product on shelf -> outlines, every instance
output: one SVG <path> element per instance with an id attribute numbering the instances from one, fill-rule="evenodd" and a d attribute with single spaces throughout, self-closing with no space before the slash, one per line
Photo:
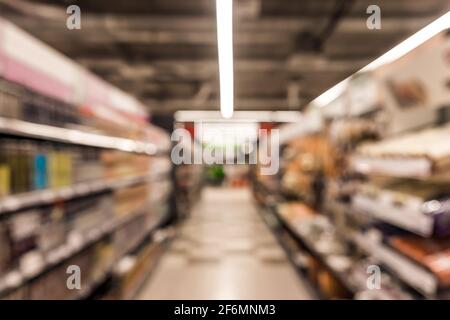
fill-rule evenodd
<path id="1" fill-rule="evenodd" d="M 379 263 L 371 257 L 367 258 L 362 258 L 354 262 L 348 272 L 348 279 L 355 287 L 359 288 L 358 292 L 355 295 L 355 299 L 360 300 L 408 300 L 413 299 L 414 296 L 407 292 L 396 279 L 380 268 Z M 368 286 L 368 271 L 373 270 L 374 267 L 380 271 L 380 277 L 376 280 L 380 282 L 374 283 L 376 282 L 371 283 L 372 288 Z"/>
<path id="2" fill-rule="evenodd" d="M 367 119 L 352 118 L 348 119 L 341 119 L 333 121 L 330 125 L 329 132 L 330 139 L 336 144 L 341 147 L 351 148 L 355 146 L 364 141 L 377 139 L 379 135 L 379 128 L 373 120 Z"/>
<path id="3" fill-rule="evenodd" d="M 148 231 L 148 220 L 146 215 L 140 215 L 135 219 L 127 223 L 121 228 L 117 230 L 114 234 L 113 238 L 115 250 L 116 257 L 121 257 L 129 250 L 137 245 L 142 238 L 142 237 L 146 235 Z"/>
<path id="4" fill-rule="evenodd" d="M 179 165 L 175 167 L 175 193 L 177 209 L 178 213 L 181 218 L 186 217 L 194 204 L 199 198 L 204 174 L 202 166 L 193 164 L 194 165 Z"/>
<path id="5" fill-rule="evenodd" d="M 295 222 L 296 220 L 300 220 L 308 218 L 314 218 L 317 214 L 315 211 L 308 206 L 299 202 L 293 202 L 289 203 L 281 204 L 278 209 L 280 216 L 287 220 L 291 222 Z"/>
<path id="6" fill-rule="evenodd" d="M 352 157 L 352 165 L 354 169 L 362 173 L 377 174 L 399 177 L 428 177 L 432 175 L 443 174 L 448 173 L 450 161 L 450 147 L 448 141 L 450 138 L 450 125 L 428 129 L 416 133 L 410 133 L 380 141 L 380 142 L 363 145 L 357 149 L 357 154 Z"/>
<path id="7" fill-rule="evenodd" d="M 368 213 L 379 219 L 400 227 L 423 236 L 446 236 L 450 235 L 450 199 L 449 188 L 447 184 L 432 183 L 420 181 L 391 181 L 380 186 L 375 184 L 367 184 L 361 185 L 355 193 L 352 200 L 354 209 L 363 212 Z"/>
<path id="8" fill-rule="evenodd" d="M 149 200 L 149 187 L 146 185 L 139 185 L 117 190 L 114 193 L 114 210 L 116 215 L 121 216 L 130 214 L 134 214 L 138 209 L 145 208 Z"/>
<path id="9" fill-rule="evenodd" d="M 107 294 L 106 298 L 111 299 L 131 299 L 135 297 L 145 280 L 154 268 L 159 257 L 162 252 L 161 244 L 151 242 L 145 246 L 135 255 L 125 257 L 118 263 L 114 273 L 114 285 L 111 291 Z"/>
<path id="10" fill-rule="evenodd" d="M 10 195 L 46 189 L 55 189 L 85 182 L 96 181 L 139 175 L 150 172 L 155 173 L 167 171 L 166 165 L 151 165 L 152 161 L 148 156 L 117 151 L 101 150 L 97 148 L 77 146 L 66 144 L 33 140 L 2 138 L 0 142 L 0 197 Z"/>
<path id="11" fill-rule="evenodd" d="M 450 239 L 428 239 L 415 236 L 396 236 L 389 238 L 389 244 L 403 254 L 430 270 L 437 278 L 440 286 L 446 287 L 450 287 Z"/>
<path id="12" fill-rule="evenodd" d="M 434 298 L 438 297 L 439 285 L 438 280 L 434 274 L 425 267 L 416 262 L 391 246 L 383 242 L 383 238 L 389 238 L 389 230 L 385 230 L 386 236 L 383 236 L 379 229 L 370 229 L 365 232 L 356 232 L 350 235 L 351 241 L 359 248 L 388 270 L 390 274 L 403 282 L 421 296 Z M 398 231 L 393 230 L 392 236 L 398 236 Z M 399 233 L 403 235 L 407 233 Z"/>
<path id="13" fill-rule="evenodd" d="M 101 155 L 102 162 L 105 168 L 105 172 L 104 173 L 106 178 L 125 176 L 141 172 L 147 172 L 149 169 L 150 162 L 147 156 L 143 155 L 139 155 L 117 151 L 112 150 L 110 151 L 103 151 Z"/>
<path id="14" fill-rule="evenodd" d="M 66 216 L 65 208 L 63 203 L 59 203 L 52 207 L 48 207 L 43 213 L 41 221 L 41 225 L 39 233 L 39 247 L 43 252 L 47 252 L 56 248 L 60 245 L 65 242 L 68 229 L 66 222 L 67 217 Z"/>
<path id="15" fill-rule="evenodd" d="M 92 148 L 84 147 L 79 147 L 54 143 L 38 141 L 7 138 L 3 138 L 0 142 L 0 197 L 3 196 L 45 189 L 58 188 L 103 177 L 101 163 L 97 160 L 99 151 Z"/>
<path id="16" fill-rule="evenodd" d="M 336 171 L 335 156 L 335 150 L 326 138 L 320 135 L 311 135 L 298 138 L 290 142 L 286 147 L 282 155 L 283 163 L 282 168 L 283 170 L 281 184 L 282 189 L 287 198 L 298 198 L 318 209 L 322 203 L 324 187 L 327 178 L 335 175 Z"/>
<path id="17" fill-rule="evenodd" d="M 84 234 L 93 228 L 101 225 L 105 221 L 109 221 L 113 216 L 113 206 L 114 204 L 109 193 L 96 195 L 76 199 L 68 201 L 65 205 L 65 218 L 69 234 L 71 233 Z"/>
<path id="18" fill-rule="evenodd" d="M 140 244 L 168 213 L 166 201 L 171 190 L 170 183 L 162 176 L 172 168 L 167 153 L 171 141 L 166 133 L 148 123 L 146 108 L 135 99 L 93 75 L 0 17 L 0 161 L 0 299 L 73 299 L 88 296 L 103 278 L 108 277 L 119 259 Z M 69 290 L 66 285 L 67 269 L 71 265 L 79 266 L 82 273 L 82 290 Z M 48 69 L 38 65 L 36 55 L 65 72 L 50 73 Z M 17 68 L 27 67 L 27 77 L 17 77 Z M 27 48 L 26 52 L 17 52 L 18 47 L 10 43 L 20 43 Z M 148 196 L 154 188 L 154 197 Z M 53 85 L 48 85 L 49 75 Z"/>
<path id="19" fill-rule="evenodd" d="M 171 189 L 167 179 L 158 179 L 150 182 L 145 180 L 130 186 L 111 191 L 90 194 L 65 201 L 58 201 L 51 204 L 10 213 L 0 217 L 0 297 L 6 299 L 21 295 L 25 299 L 33 298 L 50 299 L 64 299 L 73 297 L 73 293 L 69 292 L 65 286 L 65 278 L 58 275 L 61 271 L 66 275 L 65 271 L 51 264 L 62 260 L 66 266 L 72 255 L 79 256 L 78 251 L 84 252 L 89 251 L 91 247 L 96 248 L 94 252 L 89 253 L 89 263 L 84 262 L 83 274 L 85 286 L 92 285 L 110 271 L 115 261 L 134 248 L 155 228 L 159 225 L 168 212 L 166 201 Z M 155 191 L 153 197 L 149 197 L 150 186 L 155 182 Z M 20 280 L 8 280 L 15 273 Z M 64 282 L 64 286 L 56 282 L 55 277 Z M 55 285 L 55 290 L 51 292 L 48 289 Z M 105 240 L 96 244 L 101 238 Z M 104 237 L 111 235 L 110 240 Z M 29 282 L 30 277 L 36 279 Z M 29 289 L 22 290 L 23 286 Z M 127 220 L 122 220 L 125 215 Z"/>
<path id="20" fill-rule="evenodd" d="M 19 119 L 35 123 L 63 127 L 72 124 L 80 124 L 81 118 L 76 107 L 67 104 L 35 93 L 20 86 L 4 80 L 0 79 L 0 117 Z"/>
<path id="21" fill-rule="evenodd" d="M 25 259 L 23 259 L 27 253 L 38 249 L 39 228 L 40 230 L 42 216 L 40 210 L 32 209 L 13 216 L 8 219 L 6 223 L 8 227 L 8 231 L 10 239 L 11 251 L 11 266 L 23 266 L 22 261 L 25 265 Z"/>
<path id="22" fill-rule="evenodd" d="M 0 117 L 3 117 L 17 119 L 21 118 L 21 105 L 20 100 L 18 96 L 14 94 L 15 88 L 16 86 L 6 81 L 3 81 L 0 77 Z"/>

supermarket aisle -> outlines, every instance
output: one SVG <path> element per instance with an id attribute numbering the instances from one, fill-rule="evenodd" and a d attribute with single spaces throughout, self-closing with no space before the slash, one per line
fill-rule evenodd
<path id="1" fill-rule="evenodd" d="M 310 299 L 310 295 L 287 260 L 282 250 L 269 230 L 258 215 L 252 200 L 252 196 L 249 189 L 206 188 L 203 192 L 201 200 L 196 207 L 190 218 L 183 226 L 179 236 L 174 242 L 141 292 L 139 299 Z"/>

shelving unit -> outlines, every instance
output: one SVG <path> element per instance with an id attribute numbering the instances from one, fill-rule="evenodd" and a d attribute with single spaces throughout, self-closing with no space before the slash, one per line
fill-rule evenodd
<path id="1" fill-rule="evenodd" d="M 435 219 L 431 213 L 427 213 L 424 208 L 433 204 L 426 201 L 421 201 L 418 199 L 412 199 L 403 203 L 394 202 L 395 195 L 387 191 L 381 191 L 380 198 L 374 198 L 366 196 L 360 194 L 356 194 L 353 199 L 352 210 L 363 212 L 378 220 L 382 221 L 400 228 L 425 237 L 431 237 L 435 229 Z"/>
<path id="2" fill-rule="evenodd" d="M 159 150 L 155 144 L 147 142 L 103 135 L 78 130 L 32 123 L 15 119 L 0 118 L 0 133 L 29 138 L 73 144 L 93 147 L 113 149 L 128 152 L 139 153 L 149 155 L 155 155 L 159 153 L 167 152 L 167 150 Z"/>
<path id="3" fill-rule="evenodd" d="M 323 264 L 331 273 L 352 295 L 356 293 L 360 290 L 360 286 L 355 286 L 349 282 L 345 274 L 340 271 L 335 269 L 328 261 L 326 256 L 319 252 L 313 243 L 308 240 L 297 228 L 281 217 L 279 215 L 275 208 L 272 210 L 273 214 L 282 225 L 297 242 L 301 244 L 301 245 L 305 250 Z"/>
<path id="4" fill-rule="evenodd" d="M 0 215 L 28 208 L 34 206 L 49 204 L 53 203 L 57 201 L 67 200 L 83 196 L 108 190 L 120 189 L 142 183 L 156 181 L 167 176 L 167 172 L 159 175 L 150 174 L 132 177 L 117 178 L 100 181 L 96 181 L 81 183 L 75 185 L 56 189 L 40 190 L 5 197 L 0 200 Z"/>
<path id="5" fill-rule="evenodd" d="M 284 224 L 282 224 L 278 218 L 271 209 L 260 207 L 259 209 L 259 213 L 265 223 L 271 230 L 275 236 L 279 244 L 283 249 L 287 256 L 291 264 L 296 271 L 300 278 L 300 279 L 304 280 L 306 276 L 306 271 L 303 265 L 299 261 L 299 256 L 304 255 L 300 248 L 293 248 L 286 242 L 285 237 L 289 237 L 295 241 L 297 240 L 297 237 L 293 238 L 292 237 L 291 233 L 286 230 Z M 306 284 L 309 292 L 313 294 L 315 298 L 319 299 L 323 299 L 325 298 L 319 288 L 315 284 L 311 282 L 307 282 Z"/>
<path id="6" fill-rule="evenodd" d="M 433 274 L 401 254 L 378 241 L 373 239 L 366 235 L 355 233 L 350 236 L 349 239 L 368 254 L 373 257 L 386 267 L 392 274 L 396 276 L 409 286 L 415 290 L 424 297 L 432 299 L 438 298 L 439 289 L 437 280 Z"/>
<path id="7" fill-rule="evenodd" d="M 116 258 L 113 264 L 97 279 L 96 279 L 89 285 L 74 297 L 74 300 L 80 300 L 87 299 L 92 296 L 99 287 L 112 277 L 119 263 L 123 258 L 132 253 L 141 246 L 147 243 L 154 242 L 153 236 L 158 230 L 159 232 L 161 225 L 162 227 L 167 219 L 167 215 L 166 217 L 162 217 L 159 221 L 156 221 L 154 225 L 150 227 L 144 235 L 133 244 L 129 247 L 131 247 L 123 256 Z"/>
<path id="8" fill-rule="evenodd" d="M 107 83 L 7 21 L 0 18 L 0 95 L 0 134 L 2 138 L 0 164 L 0 236 L 4 246 L 0 256 L 0 298 L 39 299 L 55 298 L 80 299 L 88 298 L 113 275 L 114 270 L 121 259 L 152 240 L 153 233 L 164 227 L 171 215 L 167 203 L 173 188 L 170 183 L 171 164 L 168 158 L 170 143 L 168 135 L 148 122 L 148 109 L 133 97 Z M 83 280 L 82 290 L 70 291 L 66 286 L 66 265 L 79 265 Z M 61 71 L 60 73 L 38 66 L 35 56 Z M 18 77 L 15 68 L 27 70 L 27 77 Z M 18 52 L 18 47 L 27 47 L 27 52 Z"/>
<path id="9" fill-rule="evenodd" d="M 81 238 L 77 238 L 78 241 L 69 242 L 58 247 L 47 254 L 41 266 L 32 273 L 26 274 L 18 270 L 12 271 L 0 279 L 0 297 L 5 295 L 10 292 L 19 288 L 23 285 L 37 278 L 65 261 L 72 256 L 82 251 L 106 236 L 109 235 L 127 223 L 148 213 L 148 208 L 128 216 L 105 223 L 100 229 L 93 229 Z M 85 297 L 100 283 L 109 275 L 112 270 L 113 266 L 111 266 L 110 270 L 106 271 L 104 276 L 98 279 L 80 294 L 76 296 Z M 160 226 L 164 219 L 163 217 L 147 230 L 143 237 L 130 246 L 134 248 L 147 238 L 149 234 Z M 11 286 L 8 283 L 12 277 L 15 284 Z"/>
<path id="10" fill-rule="evenodd" d="M 314 244 L 307 239 L 296 227 L 282 217 L 278 212 L 277 205 L 285 201 L 283 196 L 257 179 L 252 178 L 255 196 L 260 204 L 260 214 L 267 225 L 272 231 L 276 237 L 279 243 L 286 253 L 291 263 L 302 279 L 308 278 L 308 268 L 300 263 L 297 257 L 300 255 L 305 256 L 305 254 L 311 256 L 321 263 L 343 286 L 350 296 L 354 295 L 360 290 L 362 286 L 356 286 L 347 280 L 346 274 L 334 268 L 329 262 L 326 257 L 317 250 Z M 308 281 L 309 288 L 319 300 L 327 298 L 316 283 Z M 298 250 L 293 250 L 291 245 L 287 243 L 285 237 L 291 238 Z"/>
<path id="11" fill-rule="evenodd" d="M 388 186 L 370 186 L 370 179 L 367 186 L 362 186 L 353 196 L 351 209 L 357 213 L 368 215 L 377 220 L 396 227 L 406 232 L 431 240 L 437 237 L 448 236 L 445 220 L 448 215 L 445 194 L 448 189 L 447 150 L 442 144 L 447 144 L 448 138 L 448 126 L 423 130 L 418 133 L 410 133 L 366 145 L 359 148 L 356 154 L 351 157 L 350 168 L 370 178 L 381 177 L 397 182 Z M 420 264 L 401 252 L 383 242 L 383 232 L 374 228 L 372 233 L 353 232 L 349 238 L 356 246 L 377 260 L 393 275 L 399 279 L 422 297 L 428 299 L 437 299 L 448 296 L 448 288 L 442 287 L 436 275 L 424 265 Z M 433 191 L 428 194 L 420 192 L 423 188 Z M 411 185 L 416 186 L 413 193 Z"/>

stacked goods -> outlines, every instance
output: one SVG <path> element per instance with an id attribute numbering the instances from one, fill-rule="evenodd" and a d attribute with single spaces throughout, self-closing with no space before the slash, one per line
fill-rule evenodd
<path id="1" fill-rule="evenodd" d="M 106 296 L 107 299 L 134 299 L 140 288 L 155 266 L 161 253 L 162 255 L 163 244 L 155 243 L 150 243 L 142 248 L 136 253 L 133 255 L 124 257 L 117 266 L 114 273 L 114 281 L 112 290 Z"/>
<path id="2" fill-rule="evenodd" d="M 150 193 L 149 186 L 144 184 L 121 189 L 115 191 L 114 194 L 115 211 L 117 215 L 121 216 L 129 214 L 132 214 L 141 208 L 145 208 L 149 200 L 149 195 Z"/>
<path id="3" fill-rule="evenodd" d="M 140 174 L 138 173 L 149 172 L 150 160 L 148 156 L 123 152 L 114 150 L 102 152 L 101 157 L 101 161 L 104 166 L 104 176 L 107 178 L 113 178 Z"/>
<path id="4" fill-rule="evenodd" d="M 354 169 L 365 174 L 376 174 L 400 177 L 429 177 L 435 175 L 439 175 L 446 174 L 450 168 L 450 149 L 448 141 L 450 137 L 450 125 L 446 126 L 422 130 L 421 132 L 410 133 L 395 137 L 383 140 L 377 143 L 362 145 L 358 150 L 352 161 Z"/>
<path id="5" fill-rule="evenodd" d="M 333 227 L 325 216 L 321 215 L 309 207 L 301 203 L 295 202 L 293 203 L 285 203 L 278 208 L 278 212 L 281 218 L 295 236 L 302 244 L 306 251 L 307 260 L 306 264 L 307 274 L 311 282 L 317 286 L 324 297 L 333 299 L 340 298 L 348 298 L 353 287 L 344 280 L 343 274 L 349 270 L 352 261 L 346 256 L 347 250 L 344 242 L 338 238 Z"/>
<path id="6" fill-rule="evenodd" d="M 449 261 L 447 255 L 450 232 L 450 219 L 449 168 L 450 150 L 447 142 L 450 137 L 450 126 L 444 126 L 425 129 L 418 132 L 412 132 L 359 146 L 349 162 L 350 166 L 355 172 L 364 174 L 366 179 L 351 196 L 349 210 L 372 217 L 373 222 L 363 227 L 364 231 L 355 230 L 356 243 L 369 255 L 373 256 L 382 265 L 386 267 L 407 286 L 420 296 L 428 298 L 438 298 L 446 295 L 450 287 L 447 276 Z"/>
<path id="7" fill-rule="evenodd" d="M 150 172 L 151 159 L 145 155 L 136 154 L 110 150 L 103 150 L 96 148 L 45 141 L 5 138 L 0 140 L 0 197 L 38 190 L 59 188 L 89 181 L 137 176 Z M 161 172 L 167 170 L 166 165 Z"/>
<path id="8" fill-rule="evenodd" d="M 7 138 L 3 138 L 0 142 L 0 197 L 8 195 L 45 189 L 58 188 L 65 186 L 69 186 L 77 183 L 103 178 L 103 168 L 98 158 L 101 151 L 94 148 L 76 146 L 52 142 L 45 142 L 29 140 Z"/>
<path id="9" fill-rule="evenodd" d="M 354 263 L 348 273 L 348 277 L 349 281 L 357 286 L 359 285 L 359 290 L 355 295 L 355 299 L 360 300 L 408 300 L 413 299 L 413 295 L 410 294 L 403 289 L 400 283 L 386 272 L 382 271 L 381 272 L 379 287 L 374 289 L 367 286 L 367 280 L 368 270 L 373 270 L 374 266 L 377 267 L 377 262 L 370 258 L 363 258 Z"/>
<path id="10" fill-rule="evenodd" d="M 291 203 L 285 203 L 279 206 L 278 212 L 282 218 L 291 222 L 294 223 L 298 220 L 302 221 L 302 220 L 310 218 L 314 218 L 319 214 L 309 207 L 299 202 L 293 202 Z"/>
<path id="11" fill-rule="evenodd" d="M 337 146 L 342 149 L 347 150 L 352 149 L 362 142 L 379 138 L 379 129 L 377 125 L 372 120 L 368 119 L 351 118 L 349 119 L 341 119 L 332 121 L 329 127 L 328 132 L 330 140 Z"/>
<path id="12" fill-rule="evenodd" d="M 411 180 L 390 180 L 383 183 L 367 183 L 362 185 L 356 190 L 352 200 L 352 207 L 356 210 L 369 214 L 375 218 L 423 236 L 434 236 L 444 237 L 450 235 L 450 197 L 448 184 L 444 183 L 432 183 L 423 181 Z"/>
<path id="13" fill-rule="evenodd" d="M 171 189 L 162 179 L 167 180 L 171 165 L 166 153 L 170 144 L 169 136 L 148 123 L 146 108 L 135 99 L 103 81 L 8 22 L 0 19 L 0 121 L 0 298 L 47 299 L 79 298 L 90 294 L 102 280 L 110 275 L 116 263 L 125 255 L 147 240 L 168 213 L 165 202 Z M 70 290 L 66 285 L 67 269 L 71 264 L 81 268 L 82 290 Z M 21 67 L 27 69 L 26 77 L 19 71 Z M 158 190 L 154 196 L 150 196 L 152 190 Z"/>
<path id="14" fill-rule="evenodd" d="M 82 268 L 84 282 L 86 287 L 90 286 L 112 269 L 117 261 L 147 238 L 149 234 L 162 223 L 168 213 L 165 202 L 171 189 L 161 190 L 159 198 L 148 197 L 148 184 L 141 184 L 112 192 L 100 193 L 53 204 L 21 211 L 1 216 L 0 227 L 0 297 L 14 296 L 19 293 L 29 298 L 68 298 L 74 295 L 66 288 L 65 281 L 67 277 L 65 268 L 69 266 L 71 260 L 78 257 L 85 267 Z M 52 286 L 61 287 L 61 291 L 51 291 Z M 55 278 L 60 272 L 65 275 Z"/>
<path id="15" fill-rule="evenodd" d="M 199 165 L 191 164 L 193 165 L 180 165 L 175 168 L 175 173 L 176 203 L 178 213 L 182 219 L 187 216 L 190 210 L 200 196 L 204 174 L 203 167 Z"/>
<path id="16" fill-rule="evenodd" d="M 35 93 L 18 84 L 10 82 L 0 78 L 0 117 L 15 119 L 34 123 L 60 127 L 71 125 L 76 125 L 81 123 L 82 119 L 76 108 L 66 103 L 49 98 Z"/>
<path id="17" fill-rule="evenodd" d="M 48 300 L 63 299 L 73 299 L 81 297 L 79 292 L 84 293 L 83 288 L 88 288 L 90 284 L 98 279 L 100 273 L 103 273 L 113 262 L 110 245 L 105 240 L 73 256 L 62 264 L 56 266 L 51 270 L 36 278 L 29 281 L 13 290 L 9 290 L 6 295 L 1 298 L 6 300 L 29 299 Z M 67 285 L 66 280 L 68 277 L 67 269 L 71 266 L 78 266 L 81 271 L 80 286 L 82 290 L 71 290 Z M 19 280 L 11 276 L 10 279 L 10 285 Z"/>
<path id="18" fill-rule="evenodd" d="M 389 244 L 394 248 L 406 256 L 427 269 L 437 278 L 440 287 L 445 288 L 450 288 L 450 239 L 429 239 L 411 235 L 405 235 L 403 236 L 393 236 L 389 238 Z"/>
<path id="19" fill-rule="evenodd" d="M 326 178 L 334 175 L 336 170 L 334 157 L 335 152 L 330 144 L 324 137 L 317 135 L 312 135 L 298 138 L 289 143 L 283 154 L 283 174 L 281 184 L 283 190 L 290 196 L 296 197 L 315 207 L 320 206 L 322 198 L 322 193 Z"/>
<path id="20" fill-rule="evenodd" d="M 18 212 L 2 218 L 1 222 L 2 228 L 2 233 L 1 237 L 6 241 L 2 243 L 2 256 L 0 268 L 4 272 L 16 269 L 26 269 L 31 267 L 27 265 L 27 257 L 39 255 L 41 261 L 56 248 L 78 237 L 85 237 L 92 230 L 98 228 L 103 222 L 111 219 L 112 208 L 111 197 L 109 194 L 97 194 L 58 204 Z"/>

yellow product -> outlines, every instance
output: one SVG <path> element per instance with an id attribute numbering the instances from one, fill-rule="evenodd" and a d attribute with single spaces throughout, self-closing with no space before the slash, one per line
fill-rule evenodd
<path id="1" fill-rule="evenodd" d="M 6 165 L 0 165 L 0 197 L 5 196 L 10 194 L 11 179 L 11 175 L 10 168 Z"/>
<path id="2" fill-rule="evenodd" d="M 114 251 L 114 246 L 111 244 L 106 242 L 102 242 L 95 246 L 95 255 L 92 272 L 92 277 L 95 279 L 100 277 L 113 265 L 114 261 L 115 252 Z"/>
<path id="3" fill-rule="evenodd" d="M 61 173 L 61 186 L 65 186 L 73 184 L 72 183 L 72 158 L 70 154 L 71 153 L 63 152 L 60 155 L 60 161 L 61 169 L 60 167 Z"/>
<path id="4" fill-rule="evenodd" d="M 57 155 L 57 187 L 65 186 L 64 185 L 65 176 L 64 171 L 64 153 L 62 152 L 58 152 Z"/>
<path id="5" fill-rule="evenodd" d="M 58 187 L 58 179 L 59 169 L 58 152 L 50 152 L 49 155 L 49 166 L 48 175 L 49 175 L 48 179 L 50 187 L 53 188 Z"/>

